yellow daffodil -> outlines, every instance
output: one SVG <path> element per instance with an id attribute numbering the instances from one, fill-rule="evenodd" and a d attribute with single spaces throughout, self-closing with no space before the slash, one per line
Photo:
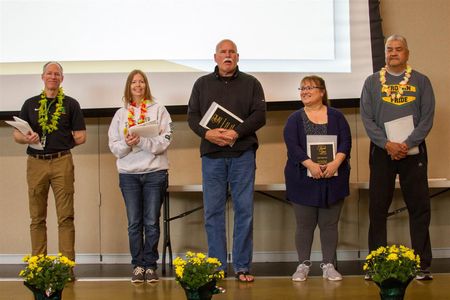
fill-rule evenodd
<path id="1" fill-rule="evenodd" d="M 385 252 L 386 250 L 386 248 L 384 247 L 380 247 L 376 250 L 376 254 L 379 255 Z"/>
<path id="2" fill-rule="evenodd" d="M 71 269 L 76 263 L 64 256 L 59 254 L 56 256 L 40 254 L 36 256 L 25 256 L 23 260 L 28 263 L 25 269 L 21 270 L 19 274 L 29 286 L 32 286 L 36 289 L 46 291 L 50 294 L 58 290 L 62 290 L 69 279 Z"/>
<path id="3" fill-rule="evenodd" d="M 371 275 L 373 280 L 378 283 L 380 283 L 389 278 L 395 278 L 400 281 L 405 282 L 416 275 L 417 272 L 420 268 L 420 257 L 414 253 L 414 250 L 401 245 L 392 245 L 385 247 L 380 247 L 376 250 L 372 251 L 367 255 L 365 263 L 363 265 L 363 270 Z"/>
<path id="4" fill-rule="evenodd" d="M 218 269 L 221 265 L 220 261 L 216 258 L 208 257 L 203 253 L 196 253 L 188 251 L 184 259 L 180 257 L 176 257 L 173 263 L 176 276 L 176 281 L 180 283 L 184 287 L 192 289 L 196 289 L 206 284 L 206 283 L 224 278 L 224 271 Z"/>
<path id="5" fill-rule="evenodd" d="M 394 260 L 392 261 L 398 260 L 398 255 L 395 253 L 391 253 L 387 256 L 387 260 Z"/>

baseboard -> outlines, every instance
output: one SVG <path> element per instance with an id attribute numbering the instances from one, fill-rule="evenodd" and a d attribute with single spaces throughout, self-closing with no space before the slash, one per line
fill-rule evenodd
<path id="1" fill-rule="evenodd" d="M 76 254 L 76 260 L 77 264 L 129 264 L 131 261 L 131 256 L 128 254 L 118 254 L 110 253 L 106 254 L 90 253 Z M 294 262 L 298 260 L 296 252 L 290 251 L 280 251 L 276 252 L 253 252 L 253 262 Z M 368 253 L 367 248 L 362 250 L 337 250 L 337 257 L 338 261 L 351 261 L 364 260 Z M 22 258 L 27 254 L 0 254 L 0 264 L 22 264 L 23 262 Z M 437 248 L 432 250 L 433 254 L 433 258 L 450 258 L 450 248 Z M 321 261 L 322 255 L 320 251 L 313 251 L 311 254 L 311 261 Z M 174 253 L 173 258 L 184 255 L 184 253 Z M 162 261 L 161 257 L 158 262 L 159 263 L 163 262 Z M 168 257 L 166 257 L 166 261 L 168 262 Z"/>

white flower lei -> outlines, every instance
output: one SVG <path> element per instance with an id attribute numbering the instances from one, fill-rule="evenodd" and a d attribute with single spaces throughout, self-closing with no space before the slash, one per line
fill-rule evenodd
<path id="1" fill-rule="evenodd" d="M 392 93 L 389 87 L 386 83 L 386 73 L 387 71 L 386 66 L 380 69 L 380 82 L 382 86 L 382 92 L 385 92 L 387 96 L 389 96 L 393 99 L 398 99 L 403 95 L 404 89 L 406 86 L 411 76 L 412 69 L 411 66 L 407 65 L 406 71 L 402 81 L 399 84 L 398 90 L 396 93 Z"/>

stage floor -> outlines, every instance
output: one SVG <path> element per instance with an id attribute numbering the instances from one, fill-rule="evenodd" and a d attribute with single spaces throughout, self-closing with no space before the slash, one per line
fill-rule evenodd
<path id="1" fill-rule="evenodd" d="M 222 281 L 218 284 L 224 288 L 227 292 L 213 296 L 213 300 L 227 299 L 240 300 L 251 299 L 255 300 L 292 299 L 311 299 L 315 300 L 326 299 L 362 299 L 366 300 L 379 299 L 378 288 L 375 283 L 365 281 L 362 276 L 353 276 L 345 276 L 342 282 L 330 282 L 318 276 L 309 277 L 306 282 L 292 282 L 290 277 L 279 276 L 275 277 L 258 276 L 254 283 L 239 283 L 233 277 Z M 63 293 L 63 300 L 124 300 L 128 299 L 139 300 L 157 299 L 178 300 L 185 299 L 184 292 L 174 279 L 169 277 L 163 277 L 158 283 L 148 284 L 131 284 L 128 279 L 99 278 L 93 279 L 81 278 L 73 283 L 67 285 Z M 414 280 L 408 287 L 405 298 L 407 300 L 450 299 L 450 274 L 435 274 L 433 281 L 418 282 Z M 0 300 L 33 300 L 32 293 L 19 281 L 0 281 Z"/>
<path id="2" fill-rule="evenodd" d="M 218 284 L 226 289 L 226 293 L 213 296 L 214 300 L 226 299 L 241 300 L 251 299 L 266 300 L 280 299 L 284 300 L 295 299 L 362 299 L 366 300 L 379 299 L 378 288 L 375 283 L 363 280 L 362 261 L 343 261 L 338 263 L 338 268 L 345 278 L 340 282 L 332 282 L 325 280 L 321 277 L 320 262 L 314 262 L 310 272 L 310 276 L 306 282 L 292 282 L 291 275 L 295 270 L 297 264 L 293 262 L 267 263 L 254 263 L 252 269 L 257 279 L 252 283 L 239 283 L 234 279 L 232 271 L 228 271 L 229 277 Z M 131 266 L 127 264 L 78 264 L 75 269 L 76 281 L 67 285 L 63 293 L 63 300 L 114 300 L 167 299 L 181 300 L 185 298 L 182 288 L 175 282 L 172 271 L 169 267 L 165 275 L 161 274 L 161 265 L 158 270 L 160 277 L 160 282 L 153 284 L 130 284 Z M 450 299 L 450 259 L 434 259 L 432 269 L 434 277 L 434 281 L 413 281 L 407 289 L 405 300 L 419 300 Z M 5 265 L 0 265 L 0 300 L 33 300 L 32 294 L 17 276 L 23 265 Z"/>
<path id="3" fill-rule="evenodd" d="M 130 264 L 78 264 L 75 268 L 75 274 L 77 279 L 101 279 L 124 280 L 130 279 L 131 275 L 132 269 Z M 294 273 L 297 266 L 297 262 L 269 262 L 265 263 L 253 263 L 251 272 L 258 277 L 264 276 L 275 277 L 289 277 Z M 364 275 L 362 268 L 364 261 L 339 261 L 336 267 L 343 276 L 356 275 Z M 24 265 L 14 264 L 0 264 L 0 281 L 9 279 L 14 280 L 18 278 L 18 274 Z M 450 273 L 450 258 L 437 258 L 433 260 L 431 269 L 433 274 L 446 273 Z M 321 262 L 313 262 L 309 276 L 320 276 L 322 272 L 319 266 Z M 166 270 L 166 274 L 162 274 L 162 269 L 159 264 L 157 272 L 161 278 L 174 278 L 173 270 L 167 266 Z M 231 264 L 228 267 L 228 277 L 234 277 Z"/>

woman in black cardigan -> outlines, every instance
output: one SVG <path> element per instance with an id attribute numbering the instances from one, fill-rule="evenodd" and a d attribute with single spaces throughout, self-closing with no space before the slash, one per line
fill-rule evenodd
<path id="1" fill-rule="evenodd" d="M 351 146 L 351 135 L 349 126 L 342 113 L 328 106 L 328 97 L 324 80 L 317 76 L 308 76 L 301 80 L 300 94 L 304 107 L 292 114 L 288 119 L 284 129 L 284 137 L 287 149 L 288 157 L 285 169 L 286 192 L 288 200 L 292 202 L 297 222 L 296 237 L 296 245 L 300 264 L 291 279 L 295 281 L 306 281 L 311 263 L 310 256 L 315 227 L 319 226 L 323 258 L 321 266 L 324 278 L 334 281 L 342 280 L 342 276 L 334 269 L 338 235 L 338 223 L 344 198 L 349 195 L 349 180 L 350 168 L 349 161 Z M 334 150 L 327 149 L 335 155 L 327 162 L 315 162 L 308 156 L 307 145 L 307 135 L 311 141 L 318 137 L 327 144 L 334 144 Z"/>

